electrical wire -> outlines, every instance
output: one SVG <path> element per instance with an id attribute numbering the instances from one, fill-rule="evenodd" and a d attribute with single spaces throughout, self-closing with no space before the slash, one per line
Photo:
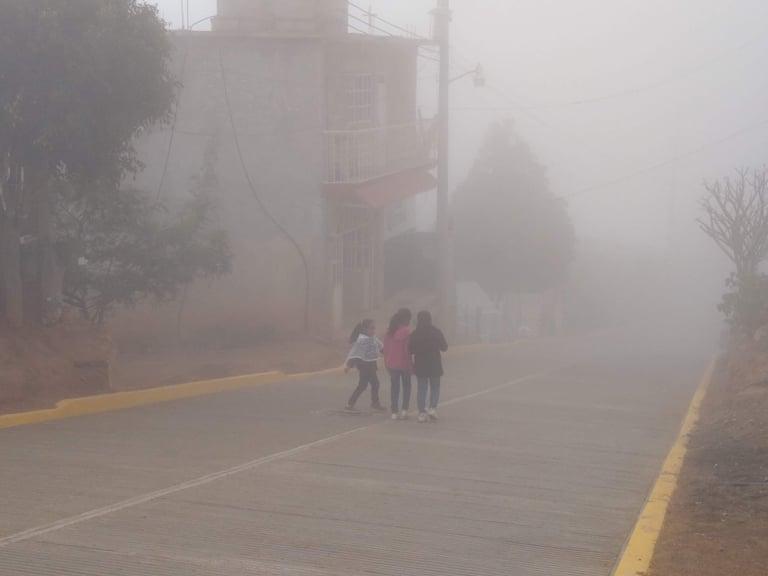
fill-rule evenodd
<path id="1" fill-rule="evenodd" d="M 365 20 L 351 14 L 350 13 L 349 17 L 367 26 L 371 29 L 378 31 L 385 35 L 391 37 L 395 35 L 377 26 L 371 22 Z"/>
<path id="2" fill-rule="evenodd" d="M 430 42 L 432 41 L 425 37 L 419 35 L 414 32 L 381 17 L 376 14 L 376 19 L 393 28 L 406 34 L 411 37 L 425 41 Z M 358 10 L 367 15 L 371 15 L 370 10 L 367 10 L 355 3 L 350 0 L 346 1 L 349 6 Z"/>
<path id="3" fill-rule="evenodd" d="M 177 131 L 178 114 L 181 100 L 181 95 L 182 91 L 180 90 L 175 103 L 171 126 L 171 130 L 164 160 L 163 168 L 156 195 L 156 203 L 160 201 L 169 170 L 169 165 Z M 183 83 L 185 78 L 189 52 L 189 39 L 185 39 L 185 47 L 180 76 L 180 83 L 183 91 Z"/>
<path id="4" fill-rule="evenodd" d="M 504 97 L 511 105 L 498 107 L 474 107 L 454 108 L 454 110 L 499 111 L 516 110 L 543 126 L 552 129 L 551 125 L 531 112 L 537 109 L 560 107 L 578 106 L 615 100 L 636 95 L 659 88 L 671 83 L 682 80 L 707 69 L 732 53 L 739 52 L 763 37 L 762 33 L 729 50 L 721 53 L 714 57 L 683 70 L 646 84 L 621 90 L 611 93 L 559 102 L 526 105 L 509 98 L 503 91 L 491 85 L 485 84 L 488 88 Z M 587 187 L 568 195 L 562 196 L 563 199 L 573 199 L 602 189 L 629 181 L 677 163 L 746 134 L 768 124 L 768 119 L 737 131 L 719 139 L 708 142 L 690 151 L 602 183 Z M 394 23 L 376 15 L 377 20 L 398 30 L 425 41 L 429 41 Z M 354 2 L 348 0 L 348 5 L 370 16 L 370 12 Z M 435 58 L 419 53 L 420 58 L 440 63 L 439 58 Z M 371 27 L 390 35 L 379 27 Z"/>
<path id="5" fill-rule="evenodd" d="M 440 64 L 440 60 L 439 58 L 435 58 L 422 54 L 418 54 L 417 56 L 422 59 L 436 63 Z"/>
<path id="6" fill-rule="evenodd" d="M 364 31 L 352 24 L 348 24 L 349 28 L 360 34 L 366 35 L 369 33 L 365 31 Z"/>
<path id="7" fill-rule="evenodd" d="M 709 59 L 701 61 L 691 66 L 647 84 L 622 90 L 612 93 L 568 101 L 537 105 L 536 108 L 548 108 L 574 106 L 605 102 L 639 94 L 659 88 L 672 83 L 686 79 L 710 68 L 734 53 L 740 52 L 765 36 L 762 32 L 734 48 L 721 52 Z"/>
<path id="8" fill-rule="evenodd" d="M 713 148 L 754 131 L 764 126 L 768 125 L 768 119 L 767 119 L 736 131 L 724 137 L 710 141 L 696 148 L 668 159 L 637 170 L 619 177 L 595 185 L 589 186 L 570 194 L 560 197 L 563 199 L 571 199 L 612 186 L 636 179 L 640 177 L 666 167 L 674 165 L 681 161 L 695 156 L 711 148 Z"/>
<path id="9" fill-rule="evenodd" d="M 506 110 L 516 110 L 536 123 L 550 130 L 554 130 L 553 126 L 533 112 L 530 108 L 525 105 L 518 102 L 512 98 L 504 91 L 498 87 L 486 82 L 485 87 L 486 88 L 496 93 L 507 101 L 510 105 Z"/>
<path id="10" fill-rule="evenodd" d="M 740 52 L 764 37 L 762 33 L 751 38 L 734 48 L 722 52 L 711 58 L 648 83 L 634 87 L 631 87 L 600 95 L 561 101 L 543 102 L 527 105 L 516 104 L 510 107 L 519 110 L 524 107 L 529 110 L 539 110 L 581 106 L 612 101 L 645 93 L 688 78 L 706 70 L 723 60 L 733 53 Z"/>
<path id="11" fill-rule="evenodd" d="M 305 330 L 309 328 L 310 288 L 310 272 L 308 260 L 300 244 L 284 225 L 280 223 L 268 208 L 259 194 L 247 167 L 241 145 L 232 109 L 223 54 L 223 50 L 219 48 L 219 63 L 224 96 L 224 101 L 240 165 L 248 185 L 257 203 L 264 214 L 295 249 L 301 261 L 305 277 L 304 310 L 303 317 Z"/>

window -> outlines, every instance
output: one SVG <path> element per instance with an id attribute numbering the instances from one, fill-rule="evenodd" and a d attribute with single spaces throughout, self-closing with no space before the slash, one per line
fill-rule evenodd
<path id="1" fill-rule="evenodd" d="M 372 74 L 349 74 L 346 79 L 347 120 L 350 129 L 356 129 L 372 127 L 376 125 L 376 108 L 375 104 L 376 96 L 376 77 Z"/>
<path id="2" fill-rule="evenodd" d="M 344 270 L 363 270 L 367 269 L 371 266 L 372 248 L 369 228 L 367 226 L 344 234 L 343 246 Z"/>

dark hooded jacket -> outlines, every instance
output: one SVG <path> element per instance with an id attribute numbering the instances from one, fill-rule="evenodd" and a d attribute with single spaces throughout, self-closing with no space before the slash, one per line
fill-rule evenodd
<path id="1" fill-rule="evenodd" d="M 429 322 L 418 325 L 411 335 L 409 349 L 414 359 L 414 368 L 413 372 L 415 376 L 424 378 L 433 377 L 442 377 L 444 373 L 442 362 L 442 353 L 447 351 L 448 345 L 443 333 Z"/>

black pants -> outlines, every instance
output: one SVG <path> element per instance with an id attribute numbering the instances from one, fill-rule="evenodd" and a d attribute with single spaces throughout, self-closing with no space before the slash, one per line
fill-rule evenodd
<path id="1" fill-rule="evenodd" d="M 365 391 L 369 384 L 371 388 L 371 405 L 375 407 L 380 406 L 379 391 L 380 384 L 377 373 L 377 362 L 369 362 L 357 361 L 356 366 L 359 372 L 359 383 L 349 400 L 348 406 L 354 407 L 361 394 Z"/>

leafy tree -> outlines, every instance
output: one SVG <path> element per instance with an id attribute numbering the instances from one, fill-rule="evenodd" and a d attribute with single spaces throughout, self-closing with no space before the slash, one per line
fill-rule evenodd
<path id="1" fill-rule="evenodd" d="M 543 291 L 564 282 L 573 254 L 574 232 L 565 204 L 551 193 L 545 170 L 537 161 L 527 144 L 515 136 L 509 123 L 500 123 L 492 126 L 469 177 L 457 191 L 455 199 L 457 269 L 461 277 L 477 281 L 491 297 L 497 300 L 507 293 Z"/>
<path id="2" fill-rule="evenodd" d="M 132 146 L 137 133 L 169 118 L 176 85 L 169 68 L 171 50 L 168 35 L 155 7 L 136 0 L 0 0 L 0 165 L 2 269 L 6 318 L 16 325 L 22 321 L 22 294 L 19 271 L 19 237 L 25 227 L 37 237 L 41 267 L 51 265 L 53 191 L 63 179 L 77 190 L 97 190 L 105 195 L 104 201 L 116 198 L 116 188 L 124 177 L 141 169 Z"/>
<path id="3" fill-rule="evenodd" d="M 202 278 L 218 277 L 230 271 L 231 255 L 226 232 L 213 227 L 214 207 L 210 199 L 220 185 L 215 170 L 216 158 L 214 145 L 209 145 L 201 174 L 194 179 L 191 199 L 171 213 L 139 191 L 113 188 L 91 194 L 63 195 L 57 210 L 57 242 L 66 248 L 69 258 L 64 284 L 64 301 L 80 311 L 83 317 L 95 322 L 101 322 L 118 306 L 130 307 L 147 298 L 168 302 L 178 296 L 180 288 Z"/>

